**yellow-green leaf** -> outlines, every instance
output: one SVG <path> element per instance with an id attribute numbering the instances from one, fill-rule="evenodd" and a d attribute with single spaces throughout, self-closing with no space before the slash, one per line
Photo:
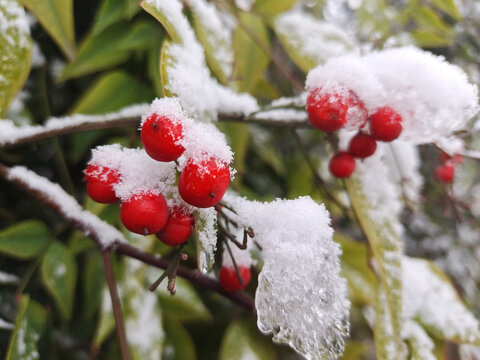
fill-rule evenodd
<path id="1" fill-rule="evenodd" d="M 423 47 L 427 48 L 440 47 L 446 47 L 450 46 L 453 42 L 452 38 L 439 35 L 433 33 L 429 31 L 422 30 L 412 31 L 412 35 L 417 45 Z"/>
<path id="2" fill-rule="evenodd" d="M 127 60 L 130 54 L 130 52 L 122 48 L 123 41 L 129 32 L 128 28 L 123 24 L 117 24 L 98 35 L 90 35 L 84 40 L 78 51 L 77 58 L 66 66 L 59 79 L 61 81 L 82 76 L 113 67 Z"/>
<path id="3" fill-rule="evenodd" d="M 55 301 L 63 318 L 68 319 L 71 317 L 73 304 L 75 287 L 77 275 L 77 267 L 75 258 L 69 248 L 58 241 L 54 241 L 49 248 L 41 264 L 41 275 L 43 283 L 50 294 Z"/>
<path id="4" fill-rule="evenodd" d="M 460 20 L 462 16 L 461 15 L 458 9 L 454 0 L 431 0 L 433 4 L 443 11 L 444 12 L 452 17 L 457 20 Z"/>
<path id="5" fill-rule="evenodd" d="M 195 349 L 195 345 L 190 335 L 174 315 L 166 314 L 164 317 L 163 324 L 166 335 L 166 341 L 165 348 L 168 349 L 168 354 L 161 359 L 167 359 L 196 360 L 197 358 Z"/>
<path id="6" fill-rule="evenodd" d="M 48 243 L 50 238 L 50 232 L 44 223 L 34 220 L 28 220 L 11 226 L 5 229 L 0 232 L 0 252 L 8 255 L 22 259 L 28 259 L 37 256 L 44 250 Z"/>
<path id="7" fill-rule="evenodd" d="M 115 23 L 124 19 L 130 19 L 139 9 L 139 0 L 104 0 L 98 12 L 97 19 L 93 27 L 92 34 L 98 34 L 111 25 Z"/>
<path id="8" fill-rule="evenodd" d="M 253 8 L 253 12 L 258 13 L 264 16 L 271 17 L 288 10 L 298 1 L 296 0 L 256 0 Z"/>
<path id="9" fill-rule="evenodd" d="M 0 18 L 2 22 L 2 29 L 0 33 L 0 119 L 5 115 L 11 102 L 22 87 L 29 73 L 30 67 L 32 43 L 30 35 L 29 25 L 23 8 L 18 4 L 17 0 L 5 0 L 0 5 Z"/>
<path id="10" fill-rule="evenodd" d="M 168 39 L 165 39 L 162 45 L 160 53 L 160 62 L 159 66 L 162 88 L 162 92 L 163 96 L 170 97 L 174 95 L 168 89 L 169 80 L 169 76 L 168 67 L 173 64 L 173 57 L 170 50 L 173 45 L 172 41 Z"/>
<path id="11" fill-rule="evenodd" d="M 363 191 L 361 183 L 357 176 L 356 175 L 345 181 L 352 206 L 359 220 L 361 226 L 368 239 L 374 257 L 378 265 L 380 281 L 378 292 L 385 301 L 386 309 L 381 308 L 389 317 L 392 329 L 392 334 L 394 341 L 394 346 L 393 351 L 400 357 L 402 346 L 401 342 L 402 310 L 402 277 L 401 266 L 402 242 L 395 229 L 396 225 L 394 223 L 395 219 L 384 220 L 384 223 L 378 223 L 375 218 L 371 216 L 372 207 Z"/>
<path id="12" fill-rule="evenodd" d="M 270 60 L 269 56 L 264 52 L 265 48 L 270 50 L 270 40 L 267 32 L 267 28 L 261 18 L 250 13 L 240 13 L 238 20 L 238 25 L 234 34 L 234 65 L 233 76 L 236 81 L 237 85 L 239 91 L 243 91 L 250 92 L 263 77 L 266 70 L 269 64 Z"/>
<path id="13" fill-rule="evenodd" d="M 251 360 L 269 360 L 277 358 L 270 342 L 263 338 L 259 331 L 248 322 L 246 321 L 235 321 L 230 324 L 225 333 L 221 346 L 219 360 L 241 360 L 247 358 Z"/>
<path id="14" fill-rule="evenodd" d="M 161 6 L 167 6 L 161 2 L 149 1 L 143 0 L 140 5 L 144 10 L 150 14 L 160 22 L 163 26 L 169 35 L 173 42 L 182 43 L 183 42 L 180 26 L 183 25 L 183 18 L 182 20 L 182 24 L 175 23 L 174 20 L 177 18 L 171 18 L 168 13 L 168 5 L 165 9 Z M 172 2 L 171 6 L 181 6 L 180 2 Z"/>
<path id="15" fill-rule="evenodd" d="M 75 57 L 75 37 L 74 30 L 73 7 L 73 0 L 21 0 L 21 3 L 29 9 L 33 13 L 44 28 L 52 37 L 57 44 L 67 57 L 72 61 Z"/>
<path id="16" fill-rule="evenodd" d="M 415 9 L 412 14 L 418 23 L 425 29 L 429 29 L 433 32 L 438 33 L 438 32 L 443 33 L 448 32 L 450 29 L 436 13 L 431 9 L 425 6 L 422 6 Z"/>

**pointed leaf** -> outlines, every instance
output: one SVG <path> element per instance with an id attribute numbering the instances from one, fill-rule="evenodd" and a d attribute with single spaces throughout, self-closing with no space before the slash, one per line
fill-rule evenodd
<path id="1" fill-rule="evenodd" d="M 221 346 L 219 360 L 240 360 L 244 359 L 255 360 L 268 360 L 276 358 L 272 345 L 264 339 L 252 325 L 245 321 L 235 321 L 230 324 L 225 333 Z"/>
<path id="2" fill-rule="evenodd" d="M 51 245 L 41 263 L 41 274 L 44 285 L 55 301 L 63 318 L 68 319 L 71 317 L 72 309 L 73 305 L 75 285 L 77 276 L 77 267 L 75 258 L 70 249 L 58 241 L 54 241 Z"/>
<path id="3" fill-rule="evenodd" d="M 78 51 L 77 58 L 66 66 L 59 79 L 61 81 L 86 75 L 102 70 L 110 68 L 122 63 L 127 60 L 130 54 L 128 51 L 122 49 L 122 42 L 129 32 L 128 28 L 123 24 L 119 24 L 111 27 L 97 36 L 91 35 L 84 40 Z"/>
<path id="4" fill-rule="evenodd" d="M 167 7 L 162 7 L 162 3 L 157 3 L 154 1 L 149 0 L 149 1 L 143 0 L 140 5 L 144 10 L 150 14 L 160 22 L 163 26 L 172 40 L 173 42 L 182 43 L 182 35 L 180 25 L 173 22 L 168 13 L 164 10 L 169 8 Z M 180 4 L 175 4 L 176 6 Z"/>
<path id="5" fill-rule="evenodd" d="M 73 13 L 73 0 L 21 0 L 21 3 L 29 9 L 33 13 L 44 28 L 51 36 L 67 57 L 72 61 L 75 57 L 75 39 Z"/>
<path id="6" fill-rule="evenodd" d="M 383 295 L 385 291 L 387 309 L 382 309 L 388 313 L 392 327 L 392 333 L 395 340 L 395 346 L 393 350 L 400 356 L 402 347 L 401 340 L 401 327 L 402 321 L 401 317 L 402 301 L 401 261 L 402 247 L 402 242 L 396 230 L 396 219 L 389 218 L 380 223 L 372 216 L 372 206 L 369 202 L 363 190 L 359 175 L 355 174 L 352 178 L 346 180 L 345 183 L 350 199 L 353 208 L 359 220 L 361 226 L 368 239 L 375 259 L 378 265 L 380 280 L 382 289 L 377 291 Z"/>
<path id="7" fill-rule="evenodd" d="M 98 13 L 97 19 L 93 27 L 92 33 L 96 35 L 100 33 L 107 28 L 113 24 L 120 21 L 125 19 L 127 20 L 131 18 L 134 14 L 140 10 L 139 4 L 139 0 L 104 0 L 102 4 Z"/>
<path id="8" fill-rule="evenodd" d="M 447 14 L 457 20 L 461 20 L 462 16 L 459 11 L 454 0 L 432 0 L 432 3 Z"/>
<path id="9" fill-rule="evenodd" d="M 157 290 L 162 309 L 171 316 L 181 321 L 209 321 L 212 319 L 211 315 L 207 309 L 191 284 L 187 281 L 181 278 L 177 278 L 176 283 L 176 292 L 173 296 L 167 291 L 166 286 L 160 286 Z"/>
<path id="10" fill-rule="evenodd" d="M 23 8 L 18 4 L 17 0 L 5 0 L 0 5 L 0 25 L 2 30 L 0 33 L 0 120 L 5 115 L 10 104 L 22 87 L 28 75 L 30 68 L 32 43 L 30 35 L 29 25 Z"/>
<path id="11" fill-rule="evenodd" d="M 268 48 L 271 46 L 266 27 L 261 18 L 249 13 L 241 13 L 239 17 L 239 24 L 234 33 L 234 69 L 233 74 L 234 78 L 237 82 L 238 90 L 250 92 L 261 79 L 262 79 L 270 61 L 269 57 L 262 49 L 258 43 Z"/>
<path id="12" fill-rule="evenodd" d="M 18 310 L 15 321 L 15 329 L 11 336 L 5 360 L 30 359 L 34 360 L 39 358 L 37 343 L 40 336 L 43 331 L 46 317 L 46 312 L 38 303 L 32 302 L 31 304 L 28 296 L 22 296 L 22 297 L 19 303 Z"/>
<path id="13" fill-rule="evenodd" d="M 22 259 L 28 259 L 39 255 L 49 242 L 50 234 L 46 225 L 39 221 L 33 220 L 29 220 L 14 225 L 5 229 L 0 232 L 0 252 Z"/>
<path id="14" fill-rule="evenodd" d="M 149 49 L 153 46 L 151 45 L 156 43 L 163 38 L 163 34 L 155 24 L 150 21 L 138 21 L 132 25 L 126 37 L 121 44 L 121 49 L 126 50 L 134 50 Z"/>
<path id="15" fill-rule="evenodd" d="M 91 114 L 102 114 L 118 110 L 126 106 L 143 102 L 152 102 L 154 95 L 150 88 L 139 83 L 123 71 L 114 71 L 102 75 L 98 79 L 82 96 L 71 111 L 72 113 Z"/>
<path id="16" fill-rule="evenodd" d="M 185 329 L 175 316 L 165 316 L 163 323 L 166 334 L 166 339 L 165 350 L 162 360 L 174 360 L 178 359 L 187 360 L 196 360 L 197 358 L 195 349 L 195 345 L 189 333 Z"/>

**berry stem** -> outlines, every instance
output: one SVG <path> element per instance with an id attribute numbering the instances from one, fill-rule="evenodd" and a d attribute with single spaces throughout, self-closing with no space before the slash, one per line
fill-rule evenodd
<path id="1" fill-rule="evenodd" d="M 183 253 L 184 245 L 183 243 L 179 248 L 177 252 L 165 271 L 158 278 L 149 288 L 150 291 L 155 291 L 164 279 L 167 277 L 169 278 L 167 288 L 173 296 L 175 293 L 175 283 L 178 270 L 181 260 L 185 258 Z"/>
<path id="2" fill-rule="evenodd" d="M 228 241 L 224 241 L 224 242 L 226 246 L 233 264 L 236 274 L 239 284 L 243 284 L 243 280 L 240 274 L 236 261 L 234 257 L 231 249 L 229 245 Z"/>

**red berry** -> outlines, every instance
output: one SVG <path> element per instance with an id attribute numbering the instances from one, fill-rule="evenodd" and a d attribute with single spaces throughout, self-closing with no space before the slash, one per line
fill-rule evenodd
<path id="1" fill-rule="evenodd" d="M 440 165 L 435 168 L 435 176 L 437 180 L 443 183 L 448 184 L 452 183 L 454 178 L 455 172 L 455 168 L 452 162 L 447 162 L 446 164 Z"/>
<path id="2" fill-rule="evenodd" d="M 401 134 L 402 130 L 402 117 L 394 110 L 387 106 L 378 109 L 370 118 L 370 131 L 372 136 L 377 140 L 381 141 L 390 142 L 396 139 Z"/>
<path id="3" fill-rule="evenodd" d="M 457 164 L 461 163 L 463 159 L 463 156 L 460 154 L 455 154 L 453 157 L 445 152 L 442 151 L 439 156 L 440 161 L 444 163 L 448 161 L 452 161 Z"/>
<path id="4" fill-rule="evenodd" d="M 158 161 L 167 162 L 175 160 L 182 155 L 185 148 L 177 142 L 183 138 L 183 128 L 180 122 L 171 120 L 170 118 L 160 115 L 154 113 L 148 117 L 143 124 L 141 130 L 141 139 L 146 152 L 149 156 Z"/>
<path id="5" fill-rule="evenodd" d="M 176 206 L 172 209 L 170 215 L 164 228 L 159 232 L 156 235 L 161 241 L 167 245 L 172 246 L 176 246 L 181 244 L 185 242 L 190 236 L 192 232 L 194 224 L 194 218 L 185 208 Z"/>
<path id="6" fill-rule="evenodd" d="M 179 178 L 178 186 L 179 192 L 184 201 L 191 205 L 201 208 L 205 208 L 210 207 L 216 204 L 221 200 L 229 185 L 230 181 L 230 172 L 227 164 L 219 161 L 212 156 L 206 160 L 203 160 L 198 163 L 189 159 Z"/>
<path id="7" fill-rule="evenodd" d="M 353 117 L 357 118 L 355 122 L 355 127 L 360 128 L 364 125 L 367 120 L 367 112 L 364 104 L 352 90 L 345 89 L 345 94 L 338 92 L 326 92 L 319 88 L 314 88 L 308 95 L 306 103 L 306 108 L 309 120 L 314 127 L 326 132 L 331 132 L 341 129 L 349 120 L 351 121 Z"/>
<path id="8" fill-rule="evenodd" d="M 163 229 L 167 222 L 169 214 L 167 203 L 161 194 L 143 193 L 142 194 L 134 195 L 121 204 L 120 211 L 121 220 L 125 227 L 132 232 L 144 235 L 154 234 Z"/>
<path id="9" fill-rule="evenodd" d="M 94 201 L 101 203 L 114 203 L 120 200 L 116 195 L 112 186 L 120 181 L 120 175 L 117 171 L 104 166 L 94 165 L 90 164 L 86 167 L 84 180 L 87 182 L 86 186 L 87 192 Z"/>
<path id="10" fill-rule="evenodd" d="M 330 172 L 334 177 L 341 178 L 346 178 L 350 176 L 354 172 L 355 168 L 355 161 L 353 157 L 347 152 L 340 152 L 332 157 L 329 163 L 329 168 Z"/>
<path id="11" fill-rule="evenodd" d="M 238 266 L 239 274 L 242 280 L 242 283 L 240 283 L 236 272 L 234 266 L 225 267 L 225 266 L 220 269 L 219 276 L 220 286 L 221 284 L 222 288 L 229 292 L 233 292 L 241 290 L 245 288 L 249 283 L 251 278 L 251 274 L 250 269 L 244 266 Z"/>
<path id="12" fill-rule="evenodd" d="M 350 141 L 349 146 L 349 153 L 354 157 L 362 158 L 366 158 L 374 154 L 376 150 L 377 146 L 375 139 L 371 136 L 367 134 L 359 133 L 353 137 Z"/>

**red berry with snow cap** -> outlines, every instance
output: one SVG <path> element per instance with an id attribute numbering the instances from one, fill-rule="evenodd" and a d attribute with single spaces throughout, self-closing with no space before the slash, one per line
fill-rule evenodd
<path id="1" fill-rule="evenodd" d="M 251 273 L 249 268 L 240 265 L 238 268 L 239 274 L 243 282 L 240 283 L 236 272 L 234 266 L 224 266 L 220 269 L 219 276 L 220 286 L 221 284 L 222 288 L 229 292 L 233 292 L 238 291 L 243 289 L 247 286 L 250 281 L 251 277 Z"/>
<path id="2" fill-rule="evenodd" d="M 183 207 L 176 206 L 171 209 L 170 215 L 164 228 L 159 232 L 156 235 L 161 241 L 167 245 L 172 246 L 176 246 L 182 244 L 187 241 L 191 234 L 193 229 L 194 223 L 194 217 Z"/>
<path id="3" fill-rule="evenodd" d="M 120 200 L 116 195 L 113 185 L 118 183 L 120 180 L 120 175 L 117 171 L 104 166 L 89 164 L 85 170 L 85 175 L 84 179 L 86 182 L 86 189 L 89 196 L 95 201 L 101 203 L 114 203 Z"/>
<path id="4" fill-rule="evenodd" d="M 189 159 L 180 176 L 178 184 L 179 193 L 183 200 L 189 204 L 201 208 L 207 208 L 215 205 L 221 200 L 229 185 L 230 181 L 230 173 L 228 165 L 224 162 L 220 161 L 213 157 L 208 157 L 207 159 L 196 161 Z"/>
<path id="5" fill-rule="evenodd" d="M 448 160 L 445 164 L 437 166 L 435 169 L 435 176 L 437 179 L 439 181 L 446 184 L 449 184 L 453 182 L 455 173 L 455 168 L 453 163 L 449 161 Z"/>
<path id="6" fill-rule="evenodd" d="M 329 163 L 329 170 L 331 174 L 335 177 L 340 178 L 346 178 L 350 176 L 354 172 L 355 168 L 355 161 L 353 157 L 347 152 L 340 152 L 332 157 Z"/>
<path id="7" fill-rule="evenodd" d="M 169 214 L 167 203 L 162 195 L 149 192 L 134 195 L 121 204 L 120 211 L 121 220 L 125 227 L 132 232 L 144 235 L 154 234 L 163 229 L 167 222 Z"/>
<path id="8" fill-rule="evenodd" d="M 363 133 L 359 133 L 350 140 L 348 152 L 354 157 L 361 158 L 366 158 L 374 154 L 376 150 L 377 146 L 375 139 L 371 136 Z"/>
<path id="9" fill-rule="evenodd" d="M 158 161 L 167 162 L 176 160 L 182 155 L 185 150 L 183 146 L 178 143 L 183 137 L 183 127 L 181 122 L 173 120 L 165 116 L 154 113 L 147 118 L 142 125 L 141 132 L 141 140 L 146 151 L 149 156 Z"/>
<path id="10" fill-rule="evenodd" d="M 327 132 L 332 132 L 338 130 L 348 123 L 350 118 L 355 117 L 356 127 L 361 128 L 367 122 L 367 112 L 364 103 L 359 98 L 357 94 L 347 88 L 342 91 L 325 91 L 321 88 L 315 88 L 310 91 L 306 103 L 306 108 L 309 120 L 313 126 L 320 130 Z"/>
<path id="11" fill-rule="evenodd" d="M 373 137 L 377 140 L 386 142 L 390 142 L 398 138 L 402 131 L 402 117 L 394 110 L 390 107 L 386 106 L 378 109 L 370 118 L 370 132 Z"/>

